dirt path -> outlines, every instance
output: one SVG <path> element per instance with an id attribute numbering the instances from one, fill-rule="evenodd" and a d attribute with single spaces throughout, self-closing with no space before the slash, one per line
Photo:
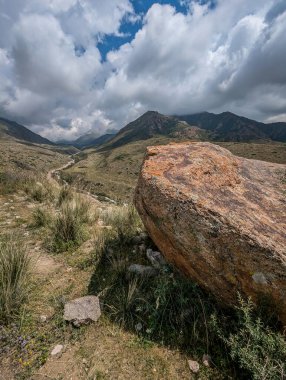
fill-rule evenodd
<path id="1" fill-rule="evenodd" d="M 61 167 L 50 170 L 47 174 L 47 180 L 57 187 L 58 188 L 62 187 L 61 186 L 58 181 L 54 178 L 56 176 L 59 180 L 60 178 L 59 173 L 60 171 L 68 168 L 75 164 L 75 160 L 73 157 L 69 162 L 61 166 Z"/>
<path id="2" fill-rule="evenodd" d="M 71 160 L 67 163 L 58 168 L 50 170 L 47 175 L 47 180 L 57 187 L 58 189 L 62 187 L 59 182 L 62 181 L 64 182 L 64 185 L 70 186 L 75 192 L 84 196 L 88 201 L 95 202 L 99 205 L 102 205 L 102 202 L 100 202 L 97 196 L 88 191 L 79 189 L 77 187 L 69 185 L 68 183 L 61 178 L 60 173 L 62 171 L 71 167 L 75 164 L 75 159 L 71 155 Z M 108 202 L 112 204 L 116 204 L 116 203 L 113 199 L 106 197 L 103 198 Z"/>

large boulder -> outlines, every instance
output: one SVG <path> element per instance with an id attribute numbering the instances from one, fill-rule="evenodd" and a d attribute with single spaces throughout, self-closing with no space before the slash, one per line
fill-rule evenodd
<path id="1" fill-rule="evenodd" d="M 149 234 L 168 261 L 177 266 L 180 270 L 210 291 L 225 304 L 233 304 L 237 298 L 237 292 L 251 297 L 255 302 L 262 294 L 270 298 L 276 305 L 282 321 L 286 324 L 286 221 L 285 180 L 286 166 L 282 165 L 236 157 L 227 150 L 216 145 L 204 142 L 173 144 L 164 146 L 148 147 L 136 190 L 135 203 L 138 211 Z"/>

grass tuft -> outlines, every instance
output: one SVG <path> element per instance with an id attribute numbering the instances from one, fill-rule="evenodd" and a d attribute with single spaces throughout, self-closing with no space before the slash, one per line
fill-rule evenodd
<path id="1" fill-rule="evenodd" d="M 33 212 L 32 217 L 32 222 L 31 227 L 35 228 L 39 228 L 48 226 L 49 225 L 51 221 L 51 217 L 49 213 L 45 210 L 42 208 L 37 207 Z"/>
<path id="2" fill-rule="evenodd" d="M 61 206 L 60 211 L 55 220 L 52 230 L 53 236 L 51 249 L 57 252 L 60 252 L 72 249 L 78 247 L 83 241 L 85 237 L 85 233 L 84 224 L 88 223 L 90 218 L 89 213 L 90 204 L 79 197 L 75 197 L 73 200 L 64 202 Z"/>
<path id="3" fill-rule="evenodd" d="M 0 320 L 6 322 L 18 314 L 21 306 L 27 297 L 29 289 L 28 285 L 29 281 L 29 275 L 30 259 L 27 252 L 19 239 L 14 237 L 4 237 L 0 243 Z"/>

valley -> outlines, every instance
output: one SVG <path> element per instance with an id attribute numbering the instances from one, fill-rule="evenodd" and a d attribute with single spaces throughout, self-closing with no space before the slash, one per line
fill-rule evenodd
<path id="1" fill-rule="evenodd" d="M 1 306 L 11 304 L 11 312 L 2 313 L 0 328 L 0 342 L 1 380 L 28 379 L 34 380 L 49 379 L 123 379 L 178 380 L 197 378 L 189 362 L 200 363 L 199 379 L 245 379 L 251 371 L 260 371 L 260 357 L 256 357 L 255 350 L 251 346 L 247 355 L 253 355 L 258 364 L 250 369 L 229 355 L 227 346 L 240 327 L 244 339 L 257 330 L 266 343 L 269 339 L 275 343 L 277 359 L 280 364 L 283 360 L 283 347 L 280 323 L 273 315 L 268 330 L 256 324 L 256 315 L 264 319 L 263 311 L 255 310 L 251 303 L 241 303 L 237 310 L 222 307 L 212 295 L 184 276 L 172 265 L 153 268 L 146 251 L 156 253 L 158 249 L 147 233 L 133 205 L 134 192 L 147 147 L 205 140 L 209 136 L 198 127 L 180 123 L 174 119 L 151 111 L 100 145 L 80 150 L 74 147 L 35 143 L 3 134 L 0 140 L 0 190 L 1 258 L 5 252 L 22 252 L 29 261 L 29 268 L 23 288 L 22 301 L 16 305 L 18 295 L 11 301 L 0 297 Z M 286 165 L 286 142 L 263 140 L 246 142 L 230 141 L 214 142 L 237 156 Z M 102 312 L 100 320 L 77 329 L 63 319 L 63 313 L 66 302 L 87 295 L 99 296 Z M 131 271 L 131 268 L 146 268 L 153 273 L 150 277 Z M 53 357 L 52 352 L 57 345 L 64 347 L 59 355 Z M 251 319 L 250 327 L 244 319 L 248 314 Z M 263 355 L 273 355 L 268 350 L 265 345 Z M 278 373 L 275 366 L 270 370 Z"/>

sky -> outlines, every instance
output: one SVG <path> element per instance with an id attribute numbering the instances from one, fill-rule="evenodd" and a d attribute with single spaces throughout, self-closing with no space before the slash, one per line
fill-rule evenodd
<path id="1" fill-rule="evenodd" d="M 91 130 L 102 134 L 111 129 L 119 129 L 148 110 L 156 110 L 164 114 L 188 114 L 206 111 L 217 113 L 227 111 L 265 122 L 286 121 L 286 0 L 159 0 L 0 0 L 0 116 L 16 121 L 54 141 L 61 139 L 72 140 Z"/>

